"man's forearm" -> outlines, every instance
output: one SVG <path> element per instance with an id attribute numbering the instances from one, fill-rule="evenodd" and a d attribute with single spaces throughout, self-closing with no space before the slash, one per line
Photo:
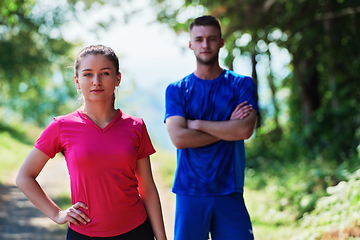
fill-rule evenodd
<path id="1" fill-rule="evenodd" d="M 173 143 L 178 149 L 187 148 L 191 148 L 202 147 L 211 144 L 220 140 L 220 139 L 212 135 L 199 131 L 191 129 L 185 129 L 185 128 L 177 132 L 177 134 L 172 136 L 171 139 Z"/>
<path id="2" fill-rule="evenodd" d="M 195 120 L 188 120 L 188 128 L 206 133 L 220 139 L 228 141 L 234 141 L 242 139 L 247 139 L 251 137 L 256 121 L 256 113 L 254 110 L 247 118 L 243 119 L 236 119 L 224 121 L 217 121 Z"/>
<path id="3" fill-rule="evenodd" d="M 171 139 L 176 148 L 180 149 L 187 148 L 192 148 L 205 146 L 215 142 L 219 141 L 220 139 L 207 133 L 188 128 L 186 119 L 182 117 L 178 116 L 172 116 L 167 119 L 166 122 L 167 129 L 169 133 Z"/>

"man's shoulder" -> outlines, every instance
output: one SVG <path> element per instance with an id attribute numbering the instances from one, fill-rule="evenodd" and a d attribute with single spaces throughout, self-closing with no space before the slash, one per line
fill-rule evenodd
<path id="1" fill-rule="evenodd" d="M 174 91 L 176 89 L 180 90 L 180 91 L 185 89 L 188 88 L 189 84 L 191 84 L 192 80 L 192 75 L 194 74 L 190 74 L 181 79 L 171 83 L 167 86 L 167 91 Z"/>
<path id="2" fill-rule="evenodd" d="M 180 85 L 187 82 L 191 81 L 193 77 L 193 73 L 192 73 L 190 74 L 189 74 L 179 80 L 173 82 L 169 84 L 169 86 L 172 85 L 176 85 L 174 86 L 179 85 Z"/>
<path id="3" fill-rule="evenodd" d="M 249 76 L 242 75 L 229 70 L 228 69 L 224 75 L 224 79 L 225 78 L 227 82 L 233 86 L 238 86 L 242 88 L 246 86 L 250 86 L 254 85 L 254 83 L 253 79 Z"/>
<path id="4" fill-rule="evenodd" d="M 234 79 L 240 81 L 247 80 L 251 80 L 253 79 L 249 76 L 242 75 L 230 70 L 226 70 L 224 76 L 226 77 L 224 78 Z"/>

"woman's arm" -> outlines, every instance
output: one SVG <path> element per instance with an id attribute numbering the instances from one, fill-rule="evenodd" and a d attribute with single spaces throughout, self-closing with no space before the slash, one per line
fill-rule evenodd
<path id="1" fill-rule="evenodd" d="M 50 219 L 59 224 L 63 224 L 67 222 L 70 222 L 76 225 L 82 224 L 86 224 L 91 220 L 78 208 L 88 208 L 84 203 L 79 202 L 75 204 L 70 208 L 63 211 L 53 202 L 43 190 L 39 184 L 36 179 L 39 174 L 49 159 L 49 157 L 41 151 L 34 147 L 26 158 L 19 171 L 16 179 L 16 183 L 18 187 L 22 190 L 27 197 L 41 212 L 50 218 Z"/>
<path id="2" fill-rule="evenodd" d="M 165 240 L 167 239 L 165 231 L 160 200 L 158 192 L 153 178 L 152 173 L 150 162 L 150 157 L 137 160 L 136 176 L 138 180 L 139 186 L 139 192 L 142 200 L 143 200 L 149 219 L 151 223 L 156 240 Z"/>

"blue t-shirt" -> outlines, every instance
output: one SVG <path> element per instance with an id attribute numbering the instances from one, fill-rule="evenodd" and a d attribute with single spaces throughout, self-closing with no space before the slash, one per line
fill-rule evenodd
<path id="1" fill-rule="evenodd" d="M 195 148 L 177 149 L 177 167 L 172 192 L 179 194 L 205 196 L 225 195 L 235 192 L 242 192 L 244 184 L 245 154 L 243 140 L 233 141 L 226 141 L 222 140 L 206 146 Z M 254 81 L 249 77 L 240 75 L 228 70 L 224 70 L 220 76 L 212 80 L 204 80 L 197 77 L 193 73 L 178 81 L 170 84 L 166 90 L 166 107 L 165 120 L 171 116 L 181 116 L 187 119 L 195 120 L 224 121 L 230 119 L 231 114 L 238 104 L 245 101 L 252 105 L 255 110 L 258 111 Z"/>

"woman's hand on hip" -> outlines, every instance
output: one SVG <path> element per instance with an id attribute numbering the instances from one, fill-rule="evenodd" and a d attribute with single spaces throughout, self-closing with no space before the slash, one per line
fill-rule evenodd
<path id="1" fill-rule="evenodd" d="M 87 224 L 91 221 L 89 217 L 82 211 L 79 208 L 88 209 L 87 205 L 81 202 L 77 202 L 69 208 L 68 209 L 59 211 L 59 212 L 55 218 L 54 221 L 59 224 L 64 224 L 67 222 L 69 222 L 78 226 L 82 224 L 86 225 Z"/>

